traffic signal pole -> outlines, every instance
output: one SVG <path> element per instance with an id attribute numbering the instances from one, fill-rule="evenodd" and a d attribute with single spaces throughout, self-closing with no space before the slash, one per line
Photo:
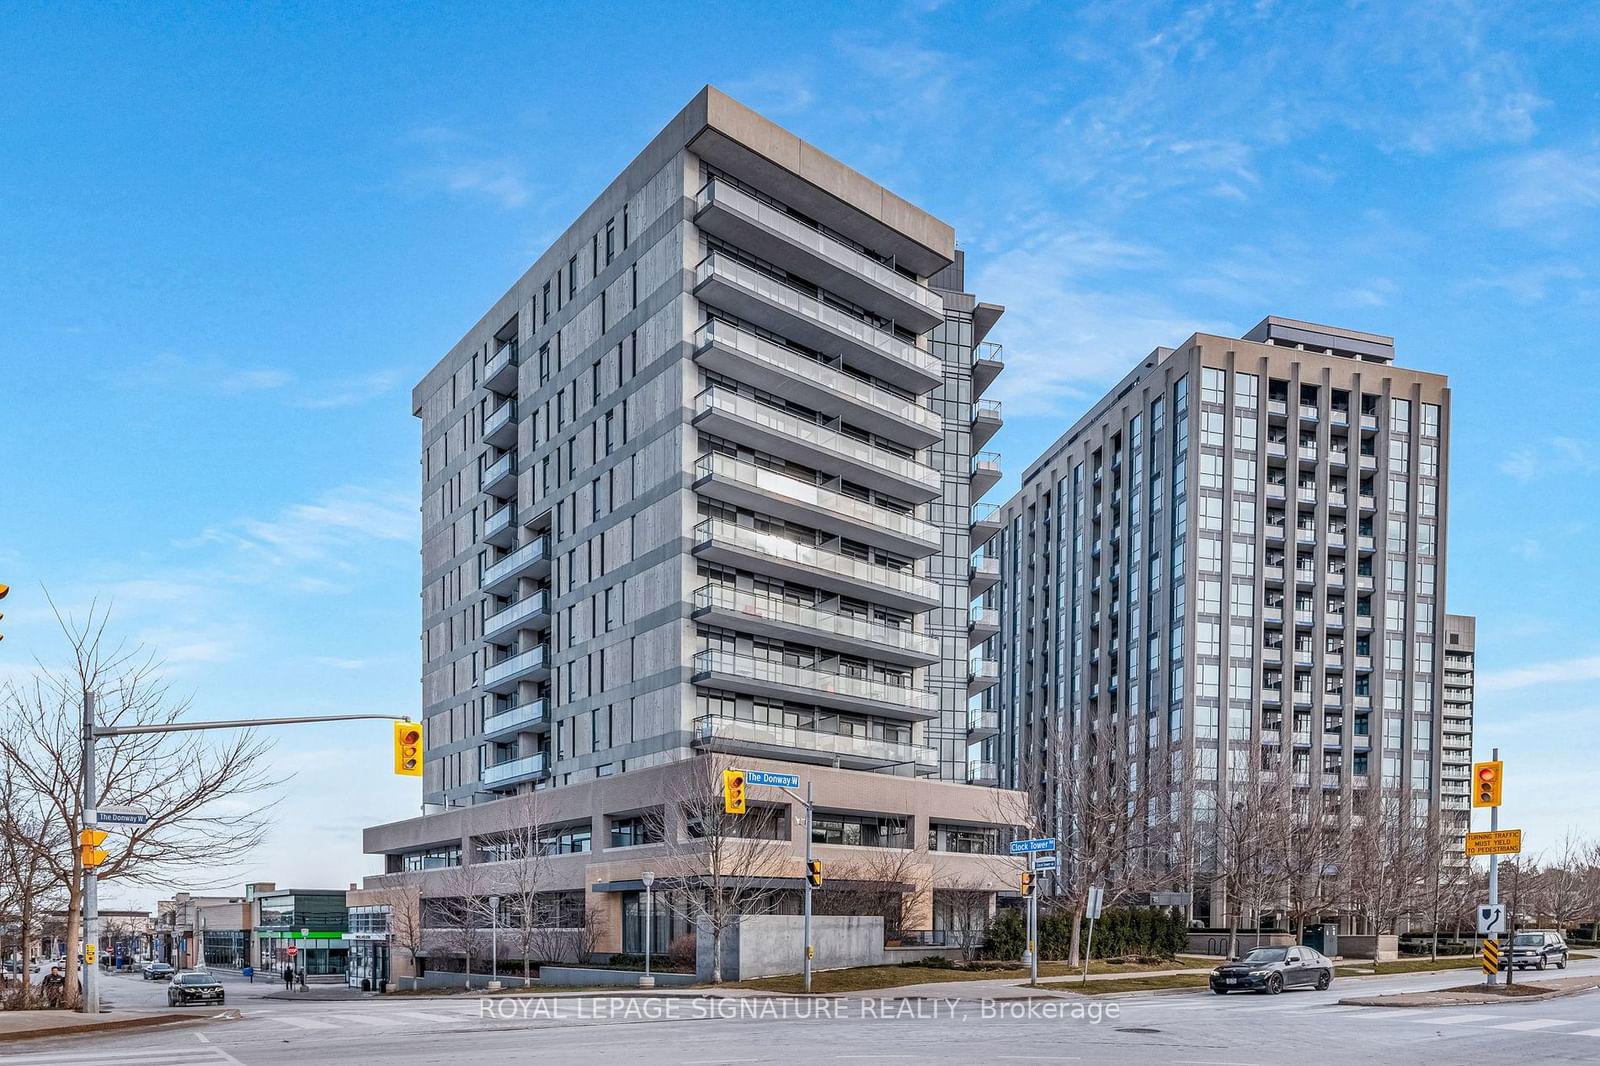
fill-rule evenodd
<path id="1" fill-rule="evenodd" d="M 98 800 L 95 776 L 95 746 L 98 738 L 129 735 L 246 728 L 267 725 L 287 725 L 375 719 L 411 722 L 410 716 L 377 713 L 171 723 L 166 724 L 119 726 L 97 726 L 95 716 L 96 695 L 92 692 L 84 693 L 81 729 L 81 774 L 82 818 L 86 824 Z M 97 960 L 90 962 L 90 946 L 98 947 L 97 871 L 93 864 L 84 864 L 82 912 L 84 956 L 81 1008 L 82 1013 L 98 1014 L 100 1008 L 99 985 L 96 973 Z"/>
<path id="2" fill-rule="evenodd" d="M 807 875 L 805 879 L 803 913 L 804 966 L 803 973 L 803 991 L 809 995 L 812 989 L 813 948 L 812 943 L 812 896 L 813 890 L 811 870 L 813 840 L 812 827 L 813 818 L 812 783 L 808 777 L 805 806 L 806 812 L 806 827 L 805 838 Z"/>

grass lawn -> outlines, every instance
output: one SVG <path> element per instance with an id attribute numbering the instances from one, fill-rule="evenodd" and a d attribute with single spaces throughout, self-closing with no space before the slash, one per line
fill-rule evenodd
<path id="1" fill-rule="evenodd" d="M 1479 964 L 1479 956 L 1458 956 L 1435 960 L 1427 959 L 1408 959 L 1376 964 L 1375 969 L 1373 963 L 1347 963 L 1336 967 L 1337 976 L 1359 976 L 1373 973 L 1382 974 L 1399 974 L 1469 968 L 1476 968 Z"/>
<path id="2" fill-rule="evenodd" d="M 1021 966 L 985 969 L 963 969 L 910 965 L 889 965 L 814 972 L 812 993 L 833 994 L 926 983 L 983 980 L 1026 979 L 1029 971 Z M 1214 961 L 1190 956 L 1180 956 L 1175 959 L 1156 963 L 1119 964 L 1097 959 L 1091 965 L 1091 976 L 1186 968 L 1210 967 Z M 734 987 L 796 993 L 801 990 L 801 977 L 783 976 L 739 982 Z M 1040 978 L 1081 975 L 1081 967 L 1071 968 L 1065 962 L 1047 961 L 1039 965 Z M 1130 979 L 1126 981 L 1106 982 L 1115 985 L 1136 984 L 1143 979 Z"/>
<path id="3" fill-rule="evenodd" d="M 1056 991 L 1068 991 L 1090 995 L 1167 989 L 1206 988 L 1209 980 L 1208 974 L 1172 974 L 1111 981 L 1090 981 L 1086 983 L 1069 981 L 1052 983 L 1047 987 Z"/>

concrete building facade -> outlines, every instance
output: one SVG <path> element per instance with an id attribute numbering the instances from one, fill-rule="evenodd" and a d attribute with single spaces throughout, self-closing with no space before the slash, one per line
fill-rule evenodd
<path id="1" fill-rule="evenodd" d="M 1438 815 L 1446 756 L 1446 526 L 1450 394 L 1444 376 L 1396 367 L 1391 338 L 1270 316 L 1241 339 L 1196 333 L 1175 348 L 1156 348 L 1025 471 L 1019 492 L 1001 507 L 997 586 L 983 605 L 996 613 L 1000 684 L 983 698 L 1001 728 L 982 753 L 999 763 L 1001 783 L 1042 794 L 1062 837 L 1070 839 L 1073 815 L 1059 800 L 1064 754 L 1095 750 L 1111 761 L 1120 788 L 1150 794 L 1151 819 L 1169 819 L 1188 839 L 1203 838 L 1234 782 L 1263 766 L 1283 766 L 1302 788 L 1348 807 L 1371 784 L 1406 791 L 1416 813 Z M 1221 918 L 1202 877 L 1195 888 L 1198 917 Z"/>
<path id="2" fill-rule="evenodd" d="M 948 840 L 998 843 L 993 800 L 994 765 L 967 756 L 986 725 L 968 706 L 998 672 L 970 650 L 986 633 L 971 615 L 975 547 L 998 527 L 973 515 L 973 500 L 998 480 L 998 457 L 979 451 L 1000 425 L 999 405 L 981 398 L 1003 363 L 985 336 L 1002 310 L 967 293 L 952 228 L 708 86 L 674 119 L 415 388 L 412 407 L 422 422 L 424 799 L 436 813 L 368 831 L 367 851 L 386 854 L 391 872 L 428 875 L 474 861 L 519 794 L 549 792 L 547 809 L 563 812 L 553 847 L 592 906 L 596 876 L 627 882 L 631 871 L 595 854 L 642 845 L 614 826 L 661 797 L 661 775 L 699 754 L 804 769 L 844 837 L 922 848 Z"/>
<path id="3" fill-rule="evenodd" d="M 1441 814 L 1449 829 L 1452 859 L 1463 866 L 1467 865 L 1464 849 L 1466 833 L 1470 830 L 1471 811 L 1476 654 L 1476 620 L 1473 616 L 1446 615 L 1443 654 L 1441 777 Z"/>

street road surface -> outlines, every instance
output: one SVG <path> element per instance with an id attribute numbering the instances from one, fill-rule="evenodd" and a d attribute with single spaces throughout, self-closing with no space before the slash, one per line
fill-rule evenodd
<path id="1" fill-rule="evenodd" d="M 1241 1066 L 1400 1063 L 1412 1065 L 1478 1062 L 1594 1063 L 1600 1060 L 1600 992 L 1544 1002 L 1426 1010 L 1338 1006 L 1340 996 L 1443 987 L 1470 982 L 1473 970 L 1451 973 L 1336 981 L 1329 992 L 1293 991 L 1281 995 L 1141 994 L 1091 999 L 1067 997 L 985 1004 L 952 984 L 947 998 L 904 1002 L 857 997 L 804 1002 L 780 997 L 709 1001 L 671 997 L 582 997 L 557 1000 L 385 997 L 342 1002 L 284 1001 L 260 998 L 274 987 L 228 979 L 229 1003 L 245 1013 L 240 1021 L 43 1041 L 0 1050 L 0 1066 L 292 1066 L 518 1062 L 702 1066 L 718 1063 L 820 1063 L 844 1066 L 875 1062 L 1166 1064 L 1173 1066 Z M 107 992 L 121 1008 L 165 988 L 118 976 Z M 1597 962 L 1575 963 L 1563 976 L 1600 972 Z"/>

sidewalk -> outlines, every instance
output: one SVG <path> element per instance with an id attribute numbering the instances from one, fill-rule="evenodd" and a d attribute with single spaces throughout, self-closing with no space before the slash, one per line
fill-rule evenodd
<path id="1" fill-rule="evenodd" d="M 238 1012 L 231 1010 L 177 1013 L 166 1011 L 157 1012 L 111 1011 L 92 1016 L 70 1011 L 41 1011 L 0 1011 L 0 1042 L 45 1037 L 74 1035 L 169 1024 L 184 1024 L 239 1016 Z"/>

